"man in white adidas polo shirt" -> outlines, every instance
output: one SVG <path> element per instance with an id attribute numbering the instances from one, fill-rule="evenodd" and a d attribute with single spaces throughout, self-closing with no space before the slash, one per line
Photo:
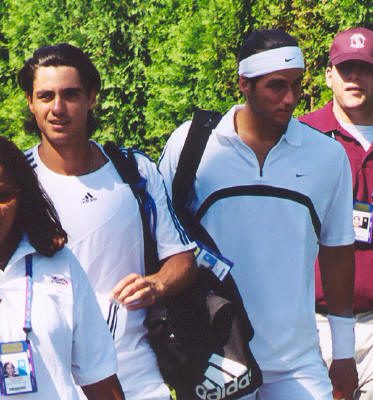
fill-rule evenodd
<path id="1" fill-rule="evenodd" d="M 118 358 L 118 377 L 124 389 L 127 400 L 169 400 L 170 393 L 159 372 L 156 358 L 146 339 L 146 330 L 143 324 L 147 306 L 153 304 L 157 298 L 174 294 L 191 282 L 196 271 L 193 251 L 194 247 L 174 216 L 167 197 L 162 178 L 155 165 L 144 155 L 137 152 L 135 156 L 142 176 L 146 181 L 146 188 L 154 200 L 156 216 L 155 229 L 159 258 L 165 262 L 157 274 L 144 277 L 144 249 L 142 225 L 138 204 L 129 186 L 123 183 L 111 161 L 106 156 L 101 146 L 88 139 L 94 129 L 92 111 L 100 85 L 99 73 L 87 55 L 77 48 L 66 43 L 37 49 L 19 73 L 19 82 L 27 97 L 30 110 L 34 117 L 35 128 L 41 137 L 41 143 L 25 153 L 38 175 L 40 181 L 54 202 L 64 228 L 68 234 L 68 244 L 87 273 L 103 312 L 114 337 Z M 112 294 L 123 306 L 113 305 L 108 296 L 113 288 Z"/>
<path id="2" fill-rule="evenodd" d="M 295 39 L 283 32 L 274 30 L 264 30 L 252 33 L 242 47 L 239 56 L 239 86 L 246 99 L 245 104 L 232 107 L 212 132 L 198 168 L 189 207 L 212 237 L 223 255 L 234 262 L 232 274 L 237 284 L 255 332 L 251 348 L 263 372 L 263 384 L 254 397 L 261 400 L 329 400 L 332 396 L 332 389 L 326 368 L 319 355 L 314 308 L 314 262 L 318 253 L 322 270 L 324 287 L 334 339 L 334 358 L 330 372 L 333 389 L 343 393 L 346 400 L 351 400 L 357 380 L 354 359 L 354 341 L 352 309 L 353 278 L 354 278 L 351 175 L 347 157 L 339 144 L 292 118 L 300 93 L 304 64 L 302 54 Z M 166 146 L 160 162 L 160 168 L 170 192 L 180 154 L 190 125 L 187 121 L 173 133 Z"/>

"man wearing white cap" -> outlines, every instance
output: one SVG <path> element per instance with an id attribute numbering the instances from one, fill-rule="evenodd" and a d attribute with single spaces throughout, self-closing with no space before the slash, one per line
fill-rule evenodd
<path id="1" fill-rule="evenodd" d="M 251 347 L 263 373 L 263 384 L 254 396 L 260 400 L 308 399 L 331 400 L 332 389 L 326 368 L 319 355 L 314 308 L 314 260 L 319 253 L 324 286 L 334 338 L 335 359 L 330 370 L 333 388 L 343 392 L 346 400 L 351 400 L 357 380 L 354 359 L 354 340 L 352 310 L 353 276 L 354 277 L 351 174 L 346 154 L 338 143 L 291 117 L 300 95 L 304 64 L 302 54 L 295 39 L 283 32 L 275 30 L 263 30 L 252 33 L 242 46 L 239 56 L 239 86 L 246 99 L 245 104 L 233 106 L 211 133 L 199 166 L 188 206 L 192 213 L 199 216 L 202 224 L 212 237 L 223 255 L 234 262 L 232 273 L 255 331 Z M 180 154 L 190 125 L 187 121 L 173 133 L 166 146 L 160 162 L 160 168 L 170 192 Z"/>
<path id="2" fill-rule="evenodd" d="M 330 49 L 330 60 L 326 72 L 326 83 L 333 91 L 333 100 L 321 109 L 301 117 L 301 120 L 333 137 L 343 145 L 348 156 L 352 172 L 355 228 L 356 232 L 355 253 L 356 270 L 353 309 L 356 320 L 355 333 L 356 337 L 355 356 L 359 378 L 359 384 L 354 399 L 373 400 L 373 258 L 372 231 L 373 169 L 373 31 L 363 28 L 353 28 L 336 34 Z M 327 311 L 317 264 L 316 268 L 316 300 L 317 320 L 323 356 L 329 366 L 331 359 L 330 332 L 328 328 L 325 315 Z"/>

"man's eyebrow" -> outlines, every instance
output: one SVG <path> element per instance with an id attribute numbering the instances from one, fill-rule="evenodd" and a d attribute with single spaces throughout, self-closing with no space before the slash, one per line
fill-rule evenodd
<path id="1" fill-rule="evenodd" d="M 62 92 L 82 92 L 83 90 L 83 88 L 79 87 L 69 87 L 61 89 Z"/>
<path id="2" fill-rule="evenodd" d="M 37 95 L 41 94 L 50 93 L 48 92 L 53 92 L 53 90 L 47 89 L 38 89 L 40 90 L 36 90 L 35 92 Z"/>
<path id="3" fill-rule="evenodd" d="M 270 78 L 272 79 L 268 80 L 268 83 L 281 83 L 286 82 L 286 79 L 282 77 L 273 77 L 275 78 Z"/>
<path id="4" fill-rule="evenodd" d="M 83 88 L 79 87 L 67 87 L 59 90 L 63 93 L 68 92 L 82 92 L 83 90 Z M 55 90 L 51 89 L 40 89 L 35 92 L 38 94 L 42 94 L 46 93 L 55 92 Z"/>

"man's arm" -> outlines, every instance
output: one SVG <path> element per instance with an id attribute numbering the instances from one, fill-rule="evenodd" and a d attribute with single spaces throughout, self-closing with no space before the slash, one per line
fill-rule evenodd
<path id="1" fill-rule="evenodd" d="M 155 274 L 143 277 L 135 273 L 130 274 L 122 279 L 113 289 L 111 293 L 113 298 L 127 307 L 128 310 L 134 310 L 152 305 L 156 299 L 174 295 L 190 285 L 194 280 L 197 273 L 197 269 L 194 255 L 192 251 L 186 251 L 174 255 L 167 258 L 159 271 Z"/>
<path id="2" fill-rule="evenodd" d="M 118 379 L 116 375 L 112 375 L 112 376 L 90 385 L 82 386 L 82 389 L 86 396 L 88 400 L 103 400 L 101 399 L 110 400 L 124 400 L 125 397 Z"/>
<path id="3" fill-rule="evenodd" d="M 329 314 L 342 317 L 353 317 L 352 311 L 355 269 L 354 254 L 354 250 L 353 245 L 341 246 L 326 246 L 320 245 L 319 254 L 319 261 L 322 284 L 328 311 Z M 342 392 L 346 400 L 352 400 L 354 391 L 358 384 L 358 380 L 355 362 L 353 358 L 343 358 L 341 359 L 333 359 L 329 371 L 329 375 L 335 392 Z"/>

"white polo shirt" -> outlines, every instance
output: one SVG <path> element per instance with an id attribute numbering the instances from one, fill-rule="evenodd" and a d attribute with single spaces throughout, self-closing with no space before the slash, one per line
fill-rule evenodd
<path id="1" fill-rule="evenodd" d="M 314 313 L 314 264 L 318 251 L 318 243 L 328 246 L 347 245 L 353 243 L 351 173 L 346 154 L 339 143 L 292 118 L 286 132 L 268 154 L 261 171 L 255 153 L 239 137 L 234 129 L 233 120 L 234 114 L 238 106 L 234 106 L 222 119 L 211 135 L 196 175 L 190 209 L 197 215 L 214 240 L 223 255 L 234 262 L 232 273 L 242 296 L 247 312 L 256 333 L 250 345 L 262 369 L 269 371 L 282 371 L 289 370 L 318 358 L 318 341 Z M 174 132 L 167 143 L 159 165 L 167 187 L 171 194 L 173 178 L 190 123 L 186 122 Z"/>
<path id="2" fill-rule="evenodd" d="M 63 399 L 70 400 L 79 398 L 74 381 L 81 386 L 92 384 L 115 374 L 117 369 L 117 364 L 112 337 L 102 316 L 93 292 L 84 272 L 70 250 L 64 249 L 58 252 L 51 258 L 40 256 L 25 238 L 16 250 L 4 271 L 0 270 L 0 343 L 25 340 L 24 329 L 26 282 L 25 275 L 25 255 L 33 254 L 33 296 L 31 314 L 32 331 L 29 336 L 33 356 L 38 392 L 11 396 L 12 399 L 36 399 L 40 400 Z"/>
<path id="3" fill-rule="evenodd" d="M 143 324 L 147 309 L 127 311 L 125 307 L 110 308 L 108 293 L 121 279 L 130 273 L 144 274 L 144 256 L 142 224 L 138 204 L 128 184 L 124 184 L 111 161 L 92 173 L 80 176 L 69 176 L 57 174 L 46 167 L 39 158 L 37 146 L 25 153 L 36 172 L 41 183 L 53 201 L 65 230 L 68 234 L 68 245 L 79 260 L 89 279 L 95 292 L 103 314 L 113 333 L 118 356 L 118 375 L 127 399 L 159 399 L 169 398 L 169 393 L 159 372 L 155 355 L 145 337 L 147 332 Z M 164 259 L 174 254 L 195 248 L 175 217 L 164 187 L 163 179 L 154 162 L 139 151 L 135 155 L 141 176 L 147 180 L 146 187 L 153 199 L 156 207 L 156 222 L 155 227 L 159 258 Z M 149 396 L 141 391 L 152 385 L 160 385 L 159 398 L 154 391 Z"/>

